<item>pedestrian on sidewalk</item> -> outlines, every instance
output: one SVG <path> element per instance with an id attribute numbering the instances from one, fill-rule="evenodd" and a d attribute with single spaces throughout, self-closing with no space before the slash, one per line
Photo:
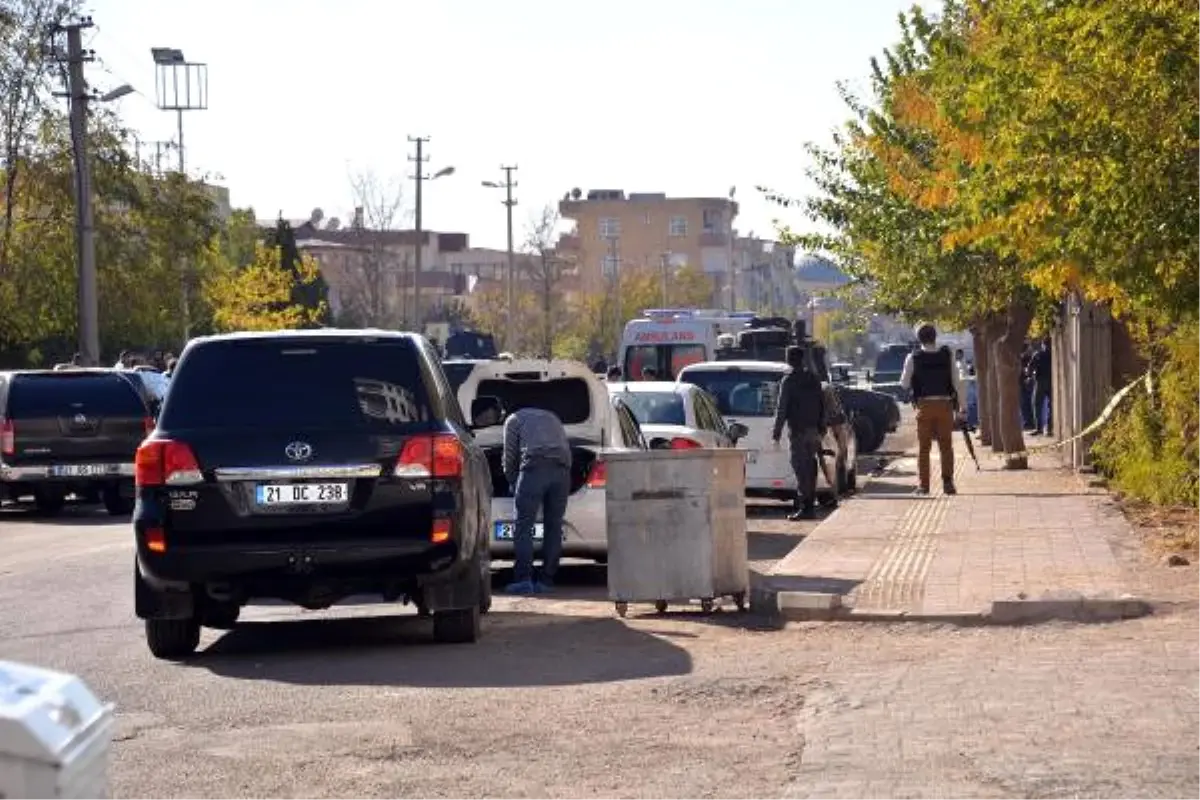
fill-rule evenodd
<path id="1" fill-rule="evenodd" d="M 939 348 L 936 342 L 937 332 L 933 325 L 924 322 L 916 329 L 920 349 L 908 355 L 903 366 L 900 384 L 911 392 L 917 422 L 919 486 L 916 493 L 920 495 L 928 494 L 930 487 L 930 453 L 934 440 L 938 444 L 943 487 L 945 494 L 956 494 L 953 478 L 954 468 L 953 435 L 960 415 L 965 414 L 965 397 L 959 373 L 954 364 L 951 351 L 945 345 Z"/>
<path id="2" fill-rule="evenodd" d="M 790 346 L 786 351 L 785 357 L 791 370 L 780 383 L 772 437 L 773 446 L 779 447 L 783 427 L 786 422 L 789 432 L 790 457 L 797 484 L 797 510 L 789 516 L 789 520 L 815 519 L 815 512 L 817 472 L 821 446 L 825 431 L 826 412 L 823 387 L 820 380 L 811 369 L 802 347 Z"/>
<path id="3" fill-rule="evenodd" d="M 1039 349 L 1032 357 L 1028 367 L 1028 375 L 1033 386 L 1032 403 L 1033 409 L 1034 435 L 1051 435 L 1051 421 L 1049 417 L 1052 379 L 1052 364 L 1049 338 L 1044 338 Z"/>
<path id="4" fill-rule="evenodd" d="M 517 410 L 505 420 L 502 464 L 509 486 L 513 488 L 516 516 L 514 539 L 514 580 L 505 590 L 513 594 L 542 593 L 552 588 L 561 557 L 564 519 L 570 490 L 570 473 L 572 454 L 568 438 L 560 419 L 551 411 L 530 407 Z M 535 525 L 540 511 L 542 518 L 542 574 L 535 579 L 533 567 Z"/>

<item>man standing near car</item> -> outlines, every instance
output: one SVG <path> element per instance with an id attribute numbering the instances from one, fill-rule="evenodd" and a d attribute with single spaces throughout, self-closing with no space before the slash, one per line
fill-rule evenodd
<path id="1" fill-rule="evenodd" d="M 544 592 L 552 588 L 562 551 L 563 524 L 570 488 L 571 448 L 564 428 L 558 417 L 551 411 L 532 407 L 519 409 L 508 417 L 504 424 L 503 470 L 513 493 L 517 517 L 514 534 L 514 580 L 505 590 L 513 594 L 531 594 Z M 543 532 L 541 574 L 535 582 L 533 563 L 535 524 L 541 511 Z"/>
<path id="2" fill-rule="evenodd" d="M 965 393 L 962 388 L 960 376 L 948 347 L 936 345 L 937 332 L 933 325 L 924 322 L 916 329 L 920 349 L 906 357 L 901 377 L 901 385 L 907 390 L 911 390 L 913 404 L 916 408 L 919 486 L 916 493 L 920 495 L 928 494 L 930 485 L 930 454 L 934 440 L 938 443 L 944 494 L 957 494 L 953 479 L 954 466 L 953 435 L 958 416 L 965 413 Z"/>
<path id="3" fill-rule="evenodd" d="M 784 424 L 788 425 L 791 463 L 796 478 L 798 510 L 788 517 L 793 520 L 815 519 L 816 486 L 818 463 L 822 439 L 824 435 L 826 414 L 823 388 L 819 379 L 808 368 L 803 348 L 791 346 L 786 349 L 785 359 L 792 370 L 780 383 L 779 395 L 775 415 L 772 439 L 774 445 L 778 448 Z"/>

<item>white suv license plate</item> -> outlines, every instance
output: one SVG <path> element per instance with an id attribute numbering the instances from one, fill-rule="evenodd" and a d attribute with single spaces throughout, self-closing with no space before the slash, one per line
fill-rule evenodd
<path id="1" fill-rule="evenodd" d="M 256 503 L 261 506 L 273 507 L 279 506 L 336 504 L 346 503 L 349 499 L 349 483 L 309 483 L 307 484 L 264 484 L 256 487 Z"/>
<path id="2" fill-rule="evenodd" d="M 515 522 L 495 522 L 495 539 L 498 541 L 509 541 L 513 540 L 516 526 Z M 543 539 L 543 523 L 535 523 L 533 537 L 536 541 Z"/>

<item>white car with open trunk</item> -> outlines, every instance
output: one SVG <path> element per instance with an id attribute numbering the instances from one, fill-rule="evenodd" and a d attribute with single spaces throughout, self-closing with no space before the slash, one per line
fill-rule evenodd
<path id="1" fill-rule="evenodd" d="M 614 451 L 649 449 L 636 418 L 620 399 L 610 397 L 606 384 L 583 363 L 561 360 L 521 359 L 477 364 L 457 392 L 461 407 L 468 410 L 477 396 L 497 396 L 510 413 L 527 406 L 553 411 L 562 422 L 572 448 L 571 489 L 564 524 L 563 556 L 605 561 L 607 557 L 605 454 Z M 492 558 L 511 559 L 516 515 L 514 498 L 502 470 L 503 426 L 499 425 L 475 431 L 477 440 L 487 455 L 493 482 L 492 518 L 490 532 Z M 535 552 L 540 549 L 542 527 L 539 520 L 535 529 Z"/>

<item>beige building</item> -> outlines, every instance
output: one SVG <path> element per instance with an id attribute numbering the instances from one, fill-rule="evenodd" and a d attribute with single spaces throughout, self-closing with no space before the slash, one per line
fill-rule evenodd
<path id="1" fill-rule="evenodd" d="M 687 264 L 700 269 L 712 280 L 715 289 L 714 303 L 728 306 L 731 267 L 734 262 L 734 222 L 738 209 L 737 203 L 728 198 L 671 198 L 662 193 L 626 193 L 622 190 L 589 190 L 586 195 L 576 190 L 559 203 L 559 212 L 564 219 L 574 222 L 574 229 L 560 237 L 558 251 L 577 265 L 580 287 L 584 292 L 602 291 L 617 269 L 677 269 Z"/>
<path id="2" fill-rule="evenodd" d="M 735 238 L 734 251 L 734 264 L 737 292 L 736 302 L 739 309 L 756 311 L 775 316 L 795 317 L 802 302 L 795 262 L 795 248 L 774 241 L 749 236 Z"/>

